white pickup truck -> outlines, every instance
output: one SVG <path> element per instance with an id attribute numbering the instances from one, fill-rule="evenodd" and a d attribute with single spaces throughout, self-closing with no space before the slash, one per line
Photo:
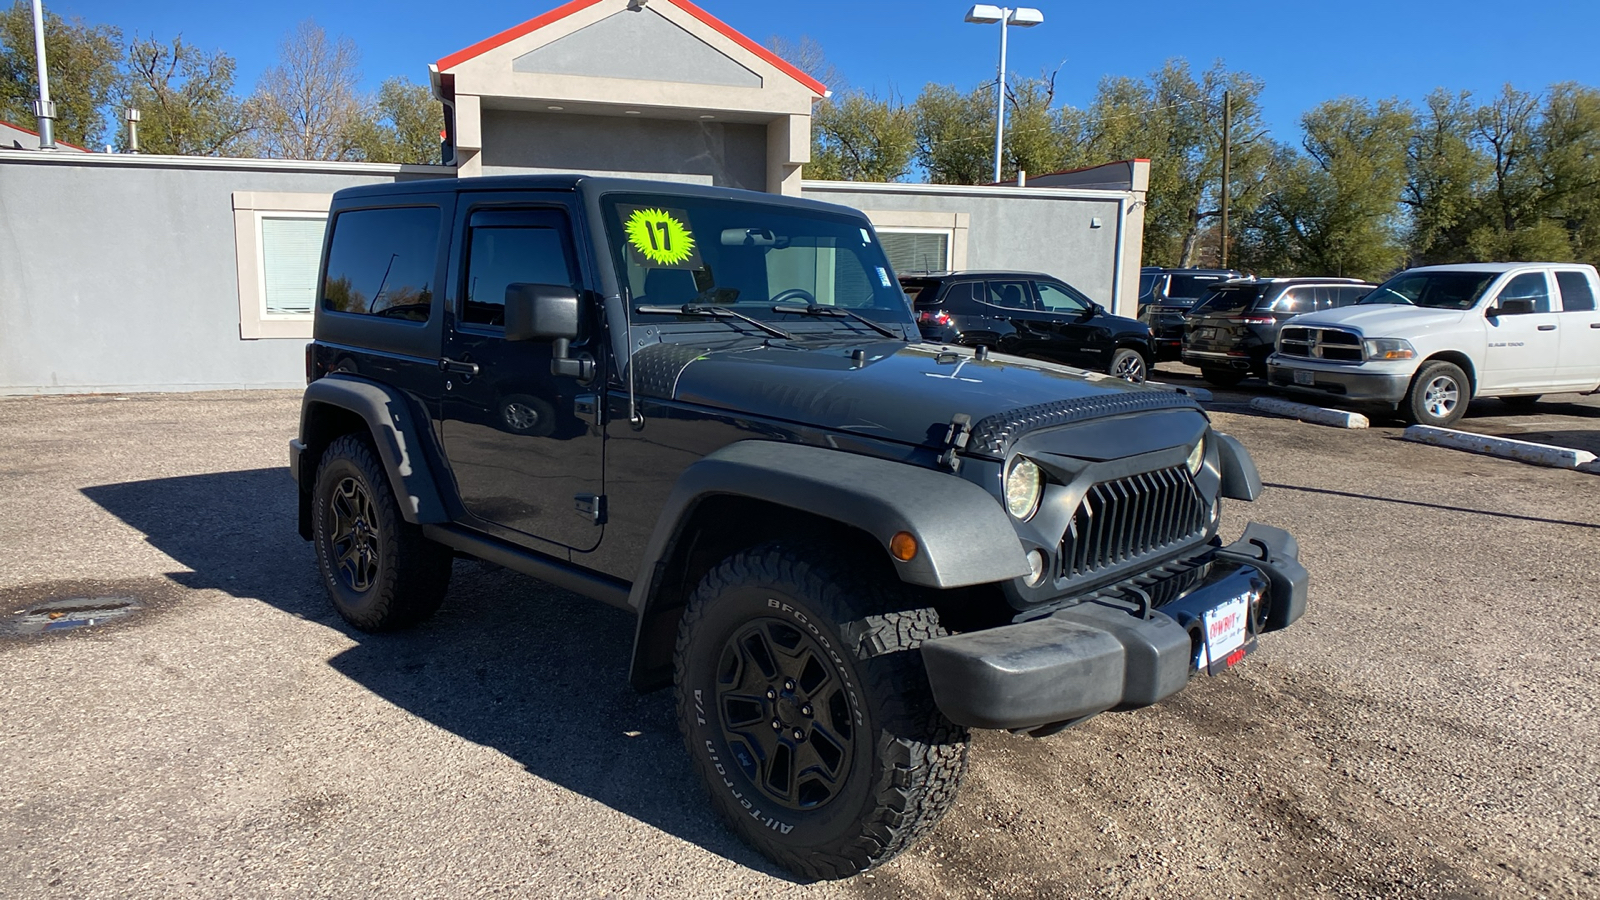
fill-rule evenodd
<path id="1" fill-rule="evenodd" d="M 1592 265 L 1549 263 L 1479 263 L 1415 268 L 1399 273 L 1352 306 L 1298 316 L 1285 323 L 1268 363 L 1269 381 L 1277 387 L 1352 401 L 1386 403 L 1414 423 L 1443 426 L 1460 419 L 1473 397 L 1497 397 L 1507 401 L 1530 403 L 1547 393 L 1600 391 L 1600 278 Z"/>

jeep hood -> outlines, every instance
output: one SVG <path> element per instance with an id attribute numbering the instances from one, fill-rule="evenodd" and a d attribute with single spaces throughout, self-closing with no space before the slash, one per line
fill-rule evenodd
<path id="1" fill-rule="evenodd" d="M 1285 323 L 1286 327 L 1306 326 L 1313 327 L 1331 326 L 1355 329 L 1365 337 L 1379 338 L 1384 337 L 1408 338 L 1427 330 L 1459 323 L 1470 311 L 1433 309 L 1397 304 L 1359 304 L 1295 317 Z"/>
<path id="2" fill-rule="evenodd" d="M 967 452 L 1001 458 L 1017 436 L 1037 429 L 1145 410 L 1201 410 L 1190 397 L 1176 392 L 1130 384 L 1106 375 L 994 353 L 980 361 L 969 350 L 891 341 L 813 346 L 779 344 L 708 348 L 703 345 L 654 344 L 635 353 L 636 391 L 645 396 L 914 445 L 940 447 L 954 415 L 968 415 L 974 430 Z M 1174 444 L 1194 437 L 1188 433 L 1174 436 Z M 1128 448 L 1105 448 L 1119 456 Z"/>

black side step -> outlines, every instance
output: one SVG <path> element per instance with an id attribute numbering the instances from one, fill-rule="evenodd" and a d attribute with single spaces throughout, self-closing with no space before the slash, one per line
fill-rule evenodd
<path id="1" fill-rule="evenodd" d="M 422 526 L 424 537 L 456 550 L 619 608 L 632 609 L 628 601 L 631 584 L 592 572 L 555 558 L 519 547 L 492 537 L 451 525 L 436 525 L 426 524 Z"/>

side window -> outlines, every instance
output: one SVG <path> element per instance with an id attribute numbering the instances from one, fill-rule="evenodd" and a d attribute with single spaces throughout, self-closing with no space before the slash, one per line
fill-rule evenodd
<path id="1" fill-rule="evenodd" d="M 988 303 L 995 306 L 1016 310 L 1033 311 L 1037 309 L 1032 297 L 1031 285 L 1026 281 L 989 281 L 988 286 Z"/>
<path id="2" fill-rule="evenodd" d="M 504 327 L 505 288 L 516 283 L 571 285 L 574 281 L 563 231 L 550 213 L 529 214 L 522 211 L 476 211 L 469 222 L 468 253 L 461 314 L 462 324 Z"/>
<path id="3" fill-rule="evenodd" d="M 1360 286 L 1343 287 L 1335 290 L 1334 306 L 1346 306 L 1354 304 L 1371 292 L 1372 288 L 1365 285 Z"/>
<path id="4" fill-rule="evenodd" d="M 1563 311 L 1591 311 L 1596 309 L 1596 302 L 1592 287 L 1586 273 L 1568 270 L 1555 273 L 1562 300 Z"/>
<path id="5" fill-rule="evenodd" d="M 1547 313 L 1553 310 L 1546 277 L 1543 272 L 1526 272 L 1513 278 L 1501 291 L 1497 302 L 1515 299 L 1533 300 L 1533 311 L 1537 313 Z"/>
<path id="6" fill-rule="evenodd" d="M 329 311 L 376 316 L 412 322 L 426 322 L 430 315 L 438 255 L 440 212 L 437 207 L 411 207 L 345 211 L 337 215 L 334 222 L 326 275 L 322 290 L 322 308 Z"/>
<path id="7" fill-rule="evenodd" d="M 1313 289 L 1309 287 L 1293 287 L 1285 290 L 1273 304 L 1272 311 L 1290 314 L 1298 314 L 1312 311 L 1314 304 L 1314 298 Z"/>
<path id="8" fill-rule="evenodd" d="M 947 310 L 964 313 L 973 313 L 975 294 L 981 290 L 981 283 L 967 282 L 957 282 L 949 285 L 940 302 Z"/>
<path id="9" fill-rule="evenodd" d="M 1045 309 L 1053 312 L 1080 313 L 1090 308 L 1088 300 L 1075 292 L 1070 292 L 1062 286 L 1046 282 L 1036 282 L 1041 303 Z"/>

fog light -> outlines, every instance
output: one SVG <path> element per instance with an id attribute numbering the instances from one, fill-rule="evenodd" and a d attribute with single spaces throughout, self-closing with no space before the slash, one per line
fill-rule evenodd
<path id="1" fill-rule="evenodd" d="M 1026 555 L 1030 570 L 1025 583 L 1031 587 L 1036 586 L 1042 581 L 1045 573 L 1045 557 L 1042 551 L 1038 549 L 1032 549 Z"/>
<path id="2" fill-rule="evenodd" d="M 891 554 L 898 560 L 904 562 L 909 561 L 916 556 L 918 549 L 917 541 L 910 533 L 902 531 L 892 537 L 889 545 Z"/>

